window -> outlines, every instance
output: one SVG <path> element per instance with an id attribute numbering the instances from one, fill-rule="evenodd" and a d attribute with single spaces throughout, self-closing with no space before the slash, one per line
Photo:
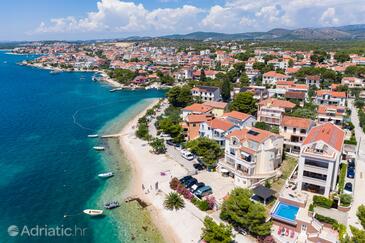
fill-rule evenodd
<path id="1" fill-rule="evenodd" d="M 293 128 L 293 132 L 295 133 L 296 132 L 296 128 Z"/>
<path id="2" fill-rule="evenodd" d="M 284 129 L 285 133 L 287 131 L 287 127 L 285 125 Z"/>

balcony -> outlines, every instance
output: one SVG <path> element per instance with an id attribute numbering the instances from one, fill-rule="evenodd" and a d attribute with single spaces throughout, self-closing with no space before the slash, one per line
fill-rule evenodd
<path id="1" fill-rule="evenodd" d="M 320 179 L 312 178 L 314 177 L 303 176 L 303 182 L 311 184 L 320 186 L 325 187 L 326 185 L 326 181 Z"/>
<path id="2" fill-rule="evenodd" d="M 253 159 L 250 160 L 252 161 L 247 161 L 243 158 L 240 155 L 239 157 L 226 152 L 225 155 L 228 159 L 233 160 L 234 160 L 236 164 L 240 164 L 243 165 L 248 168 L 254 168 L 256 163 L 257 162 Z"/>
<path id="3" fill-rule="evenodd" d="M 325 175 L 327 175 L 328 171 L 328 169 L 326 168 L 321 167 L 317 166 L 309 165 L 305 164 L 304 166 L 304 170 L 315 173 L 319 173 Z"/>

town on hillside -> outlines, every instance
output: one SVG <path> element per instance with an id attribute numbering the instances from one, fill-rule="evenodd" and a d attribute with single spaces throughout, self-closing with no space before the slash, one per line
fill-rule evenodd
<path id="1" fill-rule="evenodd" d="M 56 42 L 50 43 L 32 43 L 13 49 L 14 54 L 38 54 L 37 58 L 20 64 L 49 69 L 54 73 L 62 71 L 91 71 L 101 73 L 100 81 L 109 82 L 119 89 L 152 88 L 167 88 L 166 98 L 147 112 L 139 121 L 136 131 L 137 138 L 148 141 L 153 154 L 166 155 L 187 170 L 181 178 L 171 178 L 165 204 L 166 209 L 182 210 L 192 214 L 190 205 L 202 211 L 204 225 L 201 242 L 219 242 L 209 240 L 220 236 L 221 242 L 229 242 L 233 239 L 239 242 L 365 242 L 365 194 L 362 190 L 362 179 L 365 174 L 365 134 L 365 54 L 364 50 L 344 49 L 309 49 L 260 46 L 256 43 L 245 43 L 230 41 L 204 42 L 176 45 L 164 45 L 147 41 L 79 43 Z M 212 236 L 212 230 L 219 236 Z"/>

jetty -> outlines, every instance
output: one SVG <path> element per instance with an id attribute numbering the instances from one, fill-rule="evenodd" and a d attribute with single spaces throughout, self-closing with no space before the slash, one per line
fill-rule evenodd
<path id="1" fill-rule="evenodd" d="M 143 208 L 145 208 L 149 206 L 149 204 L 148 204 L 144 201 L 138 197 L 136 196 L 131 196 L 127 197 L 124 201 L 126 202 L 124 203 L 129 203 L 135 201 Z"/>
<path id="2" fill-rule="evenodd" d="M 102 135 L 101 138 L 118 138 L 122 135 L 119 133 L 116 134 Z"/>

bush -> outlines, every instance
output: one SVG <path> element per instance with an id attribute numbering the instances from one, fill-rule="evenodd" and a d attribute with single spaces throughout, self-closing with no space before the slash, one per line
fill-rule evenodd
<path id="1" fill-rule="evenodd" d="M 325 223 L 331 224 L 333 227 L 337 227 L 338 225 L 338 221 L 332 218 L 328 217 L 318 214 L 316 214 L 315 217 L 318 221 Z"/>
<path id="2" fill-rule="evenodd" d="M 181 184 L 179 180 L 175 177 L 170 181 L 170 187 L 172 190 L 176 190 L 179 185 Z"/>
<path id="3" fill-rule="evenodd" d="M 166 209 L 173 210 L 177 210 L 183 208 L 184 208 L 184 201 L 179 194 L 178 194 L 174 192 L 170 192 L 166 197 L 164 201 L 164 206 Z"/>
<path id="4" fill-rule="evenodd" d="M 204 200 L 198 200 L 197 206 L 201 211 L 205 211 L 209 210 L 209 205 L 208 201 Z"/>
<path id="5" fill-rule="evenodd" d="M 340 171 L 339 177 L 338 188 L 338 192 L 341 194 L 343 192 L 345 181 L 346 174 L 347 168 L 347 164 L 342 164 Z"/>
<path id="6" fill-rule="evenodd" d="M 361 223 L 361 224 L 363 227 L 364 229 L 365 227 L 365 207 L 364 205 L 360 205 L 357 210 L 357 213 L 356 214 Z"/>
<path id="7" fill-rule="evenodd" d="M 314 212 L 314 207 L 313 202 L 311 205 L 310 203 L 309 210 L 310 212 Z"/>
<path id="8" fill-rule="evenodd" d="M 313 195 L 313 205 L 315 206 L 319 206 L 324 208 L 328 208 L 328 209 L 332 207 L 333 203 L 333 201 L 332 200 L 322 196 L 315 195 L 314 197 Z"/>
<path id="9" fill-rule="evenodd" d="M 352 196 L 347 194 L 341 194 L 340 197 L 340 202 L 341 206 L 342 206 L 346 207 L 350 205 L 352 201 Z"/>

